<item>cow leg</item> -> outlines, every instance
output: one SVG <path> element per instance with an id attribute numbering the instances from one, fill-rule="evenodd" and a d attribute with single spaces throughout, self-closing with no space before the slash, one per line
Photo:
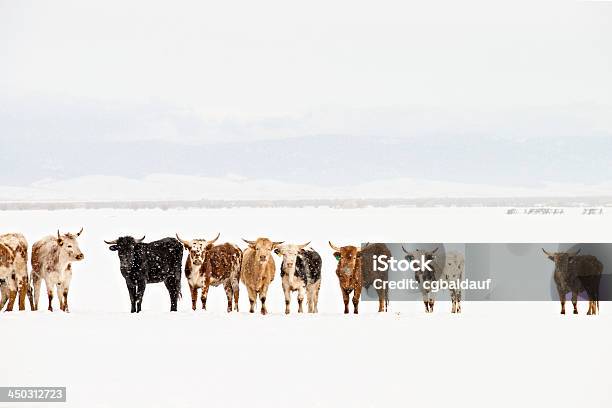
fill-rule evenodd
<path id="1" fill-rule="evenodd" d="M 52 304 L 53 298 L 53 293 L 52 289 L 47 289 L 48 299 L 48 304 L 49 302 L 48 309 L 48 310 L 52 312 L 53 310 Z"/>
<path id="2" fill-rule="evenodd" d="M 204 283 L 204 285 L 202 289 L 201 295 L 202 309 L 206 310 L 206 304 L 208 292 L 210 287 L 208 283 Z"/>
<path id="3" fill-rule="evenodd" d="M 232 290 L 231 283 L 227 282 L 225 283 L 224 284 L 224 289 L 226 294 L 227 300 L 227 311 L 228 313 L 232 311 L 232 294 L 233 296 Z"/>
<path id="4" fill-rule="evenodd" d="M 19 298 L 19 310 L 21 311 L 25 310 L 25 301 L 27 294 L 29 286 L 27 276 L 23 277 L 19 280 L 18 288 Z"/>
<path id="5" fill-rule="evenodd" d="M 144 294 L 146 287 L 146 283 L 145 281 L 137 282 L 135 294 L 135 299 L 136 313 L 137 313 L 141 312 L 142 306 L 142 302 L 144 295 Z"/>
<path id="6" fill-rule="evenodd" d="M 349 300 L 349 293 L 350 293 L 348 289 L 342 289 L 343 298 L 344 304 L 344 314 L 348 314 L 349 312 L 349 306 L 348 308 Z"/>
<path id="7" fill-rule="evenodd" d="M 576 292 L 572 292 L 572 301 L 573 307 L 574 309 L 573 314 L 578 314 L 577 303 L 578 293 Z"/>
<path id="8" fill-rule="evenodd" d="M 434 303 L 435 301 L 432 297 L 429 301 L 430 312 L 431 314 L 434 310 Z"/>
<path id="9" fill-rule="evenodd" d="M 250 305 L 250 309 L 249 312 L 254 314 L 255 308 L 257 297 L 257 292 L 255 292 L 252 288 L 248 287 L 247 288 Z"/>
<path id="10" fill-rule="evenodd" d="M 63 311 L 67 313 L 69 313 L 68 300 L 68 295 L 69 289 L 68 287 L 64 287 L 61 295 L 58 292 L 58 296 L 64 296 L 63 297 Z"/>
<path id="11" fill-rule="evenodd" d="M 311 285 L 308 285 L 306 290 L 307 294 L 308 312 L 309 313 L 313 313 L 314 311 L 314 296 L 315 288 L 313 284 L 309 284 Z"/>
<path id="12" fill-rule="evenodd" d="M 174 278 L 172 278 L 164 281 L 166 287 L 169 293 L 170 299 L 171 304 L 170 311 L 177 311 L 178 296 L 179 290 L 178 285 L 181 283 L 177 283 Z M 205 303 L 205 297 L 204 299 L 203 297 L 204 301 Z"/>
<path id="13" fill-rule="evenodd" d="M 265 302 L 266 302 L 266 298 L 268 287 L 267 285 L 264 285 L 261 290 L 260 294 L 259 295 L 261 303 L 261 313 L 262 315 L 266 315 L 267 314 L 267 310 Z"/>
<path id="14" fill-rule="evenodd" d="M 239 313 L 239 284 L 238 280 L 232 280 L 231 284 L 232 286 L 232 291 L 234 299 L 234 310 Z"/>
<path id="15" fill-rule="evenodd" d="M 59 282 L 56 286 L 56 291 L 61 311 L 64 311 L 64 306 L 63 289 L 60 283 Z"/>
<path id="16" fill-rule="evenodd" d="M 285 301 L 285 314 L 289 314 L 290 312 L 290 307 L 291 291 L 288 285 L 283 284 L 283 289 Z"/>
<path id="17" fill-rule="evenodd" d="M 314 313 L 318 313 L 318 299 L 320 287 L 320 281 L 316 284 L 316 288 L 314 292 L 315 296 L 314 297 Z"/>
<path id="18" fill-rule="evenodd" d="M 15 300 L 17 296 L 17 290 L 11 289 L 9 289 L 9 291 L 8 302 L 6 311 L 8 312 L 12 311 L 14 306 Z"/>
<path id="19" fill-rule="evenodd" d="M 131 313 L 135 313 L 136 311 L 136 285 L 128 282 L 126 280 L 126 284 L 128 291 L 129 295 L 131 304 Z"/>
<path id="20" fill-rule="evenodd" d="M 0 296 L 1 294 L 0 301 L 0 311 L 3 309 L 8 300 L 9 296 L 9 290 L 7 286 L 5 285 L 0 285 Z"/>
<path id="21" fill-rule="evenodd" d="M 194 310 L 195 312 L 197 305 L 197 297 L 198 291 L 197 287 L 193 286 L 192 287 L 190 283 L 190 289 L 192 304 L 192 310 Z"/>
<path id="22" fill-rule="evenodd" d="M 377 292 L 378 297 L 379 301 L 379 307 L 378 312 L 384 312 L 385 310 L 385 290 L 382 288 L 376 290 Z"/>
<path id="23" fill-rule="evenodd" d="M 304 287 L 303 286 L 298 289 L 298 313 L 303 313 L 303 303 L 305 296 L 306 292 Z"/>
<path id="24" fill-rule="evenodd" d="M 356 287 L 353 294 L 353 300 L 352 298 L 354 309 L 354 314 L 358 314 L 359 313 L 358 309 L 359 305 L 361 290 L 361 286 Z"/>
<path id="25" fill-rule="evenodd" d="M 38 310 L 39 301 L 41 284 L 42 281 L 39 276 L 35 275 L 34 271 L 32 275 L 33 290 L 32 299 L 33 306 L 32 310 Z"/>
<path id="26" fill-rule="evenodd" d="M 428 312 L 429 314 L 429 303 L 427 299 L 424 299 L 425 310 L 427 314 Z"/>

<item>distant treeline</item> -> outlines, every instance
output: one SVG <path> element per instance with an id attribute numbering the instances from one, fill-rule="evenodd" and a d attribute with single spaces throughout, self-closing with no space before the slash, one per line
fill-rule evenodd
<path id="1" fill-rule="evenodd" d="M 612 197 L 607 196 L 599 197 L 529 197 L 523 198 L 511 197 L 489 198 L 451 198 L 379 199 L 314 199 L 260 200 L 167 200 L 135 201 L 107 201 L 15 202 L 8 201 L 0 202 L 0 210 L 55 210 L 78 209 L 157 209 L 204 208 L 279 208 L 324 207 L 346 209 L 373 207 L 379 208 L 392 207 L 608 207 L 612 206 Z"/>

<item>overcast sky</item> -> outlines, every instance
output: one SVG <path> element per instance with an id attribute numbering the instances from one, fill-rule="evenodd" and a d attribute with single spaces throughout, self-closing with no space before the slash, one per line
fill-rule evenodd
<path id="1" fill-rule="evenodd" d="M 507 137 L 518 140 L 542 137 L 589 138 L 612 134 L 612 3 L 532 2 L 502 4 L 487 2 L 423 2 L 413 6 L 403 2 L 315 1 L 301 2 L 279 1 L 86 1 L 0 1 L 0 137 L 3 141 L 43 139 L 85 141 L 161 140 L 176 143 L 201 143 L 328 135 L 411 138 L 440 133 L 449 136 Z M 227 170 L 240 174 L 240 167 Z M 85 165 L 80 174 L 90 174 Z"/>

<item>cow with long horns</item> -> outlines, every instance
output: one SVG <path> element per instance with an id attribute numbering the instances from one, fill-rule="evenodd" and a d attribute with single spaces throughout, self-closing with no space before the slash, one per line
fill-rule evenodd
<path id="1" fill-rule="evenodd" d="M 185 263 L 185 274 L 190 288 L 192 303 L 192 309 L 196 310 L 198 292 L 201 288 L 201 296 L 202 308 L 206 309 L 207 296 L 210 286 L 218 286 L 223 284 L 228 301 L 227 311 L 238 310 L 240 269 L 242 256 L 242 251 L 236 246 L 229 243 L 214 245 L 220 234 L 212 240 L 208 241 L 204 239 L 183 240 L 176 234 L 177 238 L 188 252 L 187 259 Z"/>
<path id="2" fill-rule="evenodd" d="M 589 301 L 589 307 L 587 315 L 593 315 L 599 313 L 599 286 L 603 269 L 603 265 L 595 256 L 589 255 L 578 255 L 580 250 L 573 252 L 549 252 L 541 248 L 547 258 L 554 262 L 555 268 L 553 277 L 555 282 L 561 304 L 561 314 L 565 314 L 565 300 L 567 293 L 572 293 L 573 314 L 578 314 L 577 304 L 578 296 L 582 291 L 586 291 Z"/>
<path id="3" fill-rule="evenodd" d="M 254 313 L 257 299 L 259 297 L 261 304 L 261 314 L 267 314 L 266 301 L 268 287 L 274 278 L 275 268 L 275 262 L 270 252 L 284 242 L 274 242 L 266 238 L 259 238 L 254 241 L 243 239 L 248 245 L 243 254 L 243 258 L 241 267 L 240 278 L 247 288 L 250 305 L 250 313 Z"/>
<path id="4" fill-rule="evenodd" d="M 284 244 L 277 247 L 274 251 L 278 256 L 282 257 L 281 272 L 282 286 L 285 298 L 285 313 L 290 314 L 290 307 L 291 293 L 297 291 L 298 309 L 298 313 L 303 313 L 303 301 L 307 295 L 308 309 L 309 314 L 318 312 L 318 297 L 321 281 L 321 271 L 322 261 L 320 256 L 313 248 L 307 248 L 310 242 L 301 245 Z"/>
<path id="5" fill-rule="evenodd" d="M 131 303 L 131 313 L 140 312 L 142 307 L 142 301 L 147 284 L 164 282 L 170 297 L 171 311 L 177 311 L 177 303 L 181 294 L 180 289 L 181 267 L 183 252 L 183 245 L 177 240 L 173 238 L 166 238 L 148 243 L 144 243 L 144 235 L 140 240 L 129 236 L 125 236 L 111 241 L 103 241 L 109 245 L 109 250 L 118 252 L 121 273 L 125 280 Z"/>
<path id="6" fill-rule="evenodd" d="M 70 233 L 60 234 L 59 229 L 56 236 L 50 235 L 33 244 L 31 261 L 32 271 L 33 295 L 33 310 L 38 310 L 41 282 L 45 281 L 48 297 L 48 310 L 53 311 L 52 303 L 54 290 L 55 288 L 59 301 L 61 311 L 69 312 L 68 300 L 68 296 L 72 274 L 72 262 L 84 260 L 84 256 L 79 247 L 77 239 L 83 231 L 83 227 L 77 234 Z"/>

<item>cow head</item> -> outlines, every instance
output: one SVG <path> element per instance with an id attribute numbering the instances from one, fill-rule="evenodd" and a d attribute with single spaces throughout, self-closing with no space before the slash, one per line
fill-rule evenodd
<path id="1" fill-rule="evenodd" d="M 282 257 L 284 267 L 291 271 L 295 270 L 296 263 L 299 252 L 310 244 L 310 240 L 307 244 L 298 245 L 286 244 L 277 246 L 274 250 L 275 254 Z"/>
<path id="2" fill-rule="evenodd" d="M 105 243 L 109 245 L 109 250 L 113 251 L 117 251 L 120 259 L 120 265 L 122 272 L 129 272 L 131 268 L 134 263 L 135 255 L 135 251 L 136 245 L 141 243 L 145 239 L 145 235 L 140 239 L 135 239 L 129 236 L 125 236 L 112 241 L 108 241 L 104 240 Z"/>
<path id="3" fill-rule="evenodd" d="M 418 260 L 420 262 L 435 261 L 438 254 L 439 247 L 437 247 L 433 250 L 429 251 L 416 248 L 414 251 L 409 251 L 405 249 L 402 244 L 402 249 L 406 255 L 405 259 L 410 262 L 414 260 Z M 421 281 L 423 278 L 427 278 L 428 280 L 435 279 L 435 274 L 431 271 L 424 271 L 420 268 L 415 271 L 415 277 L 417 281 Z"/>
<path id="4" fill-rule="evenodd" d="M 218 239 L 220 235 L 220 232 L 215 239 L 208 241 L 204 239 L 183 240 L 176 234 L 177 239 L 181 242 L 186 250 L 189 251 L 191 262 L 195 265 L 202 265 L 206 258 L 206 252 L 213 248 L 214 244 Z"/>
<path id="5" fill-rule="evenodd" d="M 556 267 L 560 267 L 562 268 L 567 266 L 571 260 L 571 258 L 576 256 L 580 252 L 580 248 L 577 252 L 548 252 L 542 248 L 542 250 L 547 258 L 554 262 Z"/>
<path id="6" fill-rule="evenodd" d="M 357 261 L 361 256 L 361 252 L 358 248 L 354 246 L 350 246 L 338 247 L 333 244 L 329 241 L 330 247 L 335 251 L 334 256 L 338 262 L 338 266 L 337 270 L 344 274 L 348 275 L 352 274 L 356 266 Z"/>
<path id="7" fill-rule="evenodd" d="M 254 241 L 243 239 L 243 241 L 247 243 L 251 249 L 255 250 L 255 258 L 259 263 L 264 264 L 268 262 L 270 258 L 271 251 L 275 249 L 285 241 L 274 242 L 266 238 L 258 238 Z"/>
<path id="8" fill-rule="evenodd" d="M 60 249 L 60 253 L 67 257 L 71 261 L 79 261 L 84 259 L 84 255 L 81 251 L 78 244 L 77 239 L 83 231 L 83 227 L 79 232 L 75 234 L 70 233 L 66 233 L 62 235 L 58 229 L 57 234 L 57 243 Z"/>

